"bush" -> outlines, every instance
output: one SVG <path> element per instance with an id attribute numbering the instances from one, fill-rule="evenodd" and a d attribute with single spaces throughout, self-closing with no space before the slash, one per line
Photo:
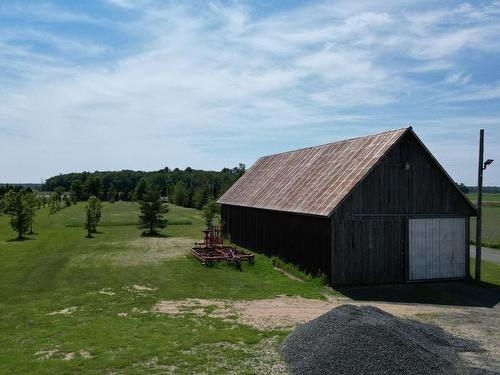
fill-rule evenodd
<path id="1" fill-rule="evenodd" d="M 202 211 L 202 216 L 204 219 L 205 224 L 207 228 L 209 227 L 210 223 L 212 223 L 215 217 L 220 211 L 220 205 L 216 203 L 216 201 L 212 199 L 208 199 L 210 200 L 203 206 Z"/>

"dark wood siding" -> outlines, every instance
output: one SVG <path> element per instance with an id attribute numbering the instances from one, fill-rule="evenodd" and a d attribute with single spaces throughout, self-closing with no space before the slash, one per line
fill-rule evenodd
<path id="1" fill-rule="evenodd" d="M 405 282 L 408 220 L 409 217 L 456 216 L 467 217 L 474 214 L 474 212 L 444 173 L 411 133 L 407 133 L 384 157 L 350 194 L 332 215 L 332 273 L 330 279 L 332 284 L 386 283 Z M 409 169 L 404 168 L 408 161 Z"/>
<path id="2" fill-rule="evenodd" d="M 406 231 L 406 220 L 402 217 L 397 216 L 387 217 L 358 217 L 344 218 L 340 215 L 335 215 L 332 224 L 332 238 L 333 242 L 331 284 L 360 284 L 383 283 L 394 283 L 405 282 L 405 253 Z"/>
<path id="3" fill-rule="evenodd" d="M 232 242 L 249 249 L 271 255 L 276 255 L 288 261 L 297 265 L 302 269 L 310 273 L 317 274 L 318 270 L 329 276 L 330 272 L 331 260 L 330 220 L 326 218 L 309 216 L 237 206 L 222 205 L 222 218 L 226 223 L 225 227 L 226 235 L 230 236 Z"/>
<path id="4" fill-rule="evenodd" d="M 351 204 L 353 213 L 367 214 L 371 213 L 378 214 L 418 214 L 467 216 L 475 214 L 467 204 L 464 198 L 431 157 L 418 142 L 412 133 L 406 133 L 383 158 L 379 163 L 353 191 L 347 204 Z M 409 169 L 405 170 L 406 161 L 409 165 Z"/>

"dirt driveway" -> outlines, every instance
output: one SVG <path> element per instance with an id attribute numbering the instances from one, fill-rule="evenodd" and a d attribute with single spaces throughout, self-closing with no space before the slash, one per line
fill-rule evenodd
<path id="1" fill-rule="evenodd" d="M 452 283 L 435 283 L 342 288 L 343 297 L 330 296 L 322 300 L 314 300 L 291 296 L 278 296 L 270 299 L 241 301 L 196 299 L 158 301 L 152 312 L 158 314 L 192 314 L 222 319 L 253 327 L 264 331 L 283 328 L 288 329 L 311 320 L 342 304 L 373 305 L 394 315 L 435 324 L 455 335 L 474 340 L 480 344 L 484 351 L 479 353 L 465 353 L 464 359 L 473 365 L 500 373 L 500 287 L 484 284 L 479 286 L 472 283 L 454 282 Z"/>

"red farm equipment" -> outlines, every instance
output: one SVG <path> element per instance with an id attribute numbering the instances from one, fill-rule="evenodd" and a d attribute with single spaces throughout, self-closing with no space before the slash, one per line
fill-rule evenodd
<path id="1" fill-rule="evenodd" d="M 222 231 L 224 223 L 218 226 L 210 225 L 209 229 L 203 231 L 204 235 L 203 242 L 195 243 L 195 245 L 192 249 L 192 255 L 200 261 L 203 265 L 209 266 L 218 261 L 225 261 L 234 264 L 241 270 L 241 262 L 246 261 L 253 265 L 254 261 L 254 255 L 240 250 L 235 247 L 224 244 L 224 240 L 222 236 Z"/>

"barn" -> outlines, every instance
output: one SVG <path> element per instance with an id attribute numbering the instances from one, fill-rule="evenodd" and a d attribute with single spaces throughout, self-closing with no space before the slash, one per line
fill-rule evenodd
<path id="1" fill-rule="evenodd" d="M 322 145 L 261 157 L 218 201 L 221 205 L 222 218 L 225 222 L 225 234 L 236 244 L 258 252 L 278 256 L 313 274 L 320 272 L 326 275 L 331 285 L 415 282 L 448 279 L 466 279 L 469 274 L 469 218 L 476 215 L 476 208 L 462 192 L 417 136 L 411 127 Z"/>

